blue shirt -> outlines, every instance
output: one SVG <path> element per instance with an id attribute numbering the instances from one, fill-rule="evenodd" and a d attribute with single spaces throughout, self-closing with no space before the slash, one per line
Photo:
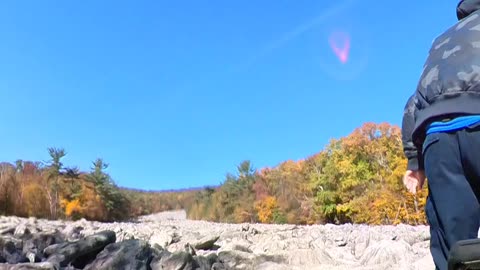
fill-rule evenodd
<path id="1" fill-rule="evenodd" d="M 443 122 L 435 122 L 431 123 L 429 127 L 428 126 L 427 134 L 442 132 L 446 132 L 458 130 L 471 126 L 480 122 L 480 115 L 471 115 L 467 116 L 463 116 L 455 118 L 449 121 Z"/>

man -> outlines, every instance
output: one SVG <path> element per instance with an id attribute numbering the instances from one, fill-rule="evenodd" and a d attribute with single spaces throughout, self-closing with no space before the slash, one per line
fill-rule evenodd
<path id="1" fill-rule="evenodd" d="M 462 0 L 456 7 L 458 22 L 434 40 L 427 59 L 415 93 L 409 98 L 405 107 L 402 126 L 402 134 L 404 153 L 408 160 L 407 171 L 404 177 L 404 185 L 414 194 L 417 187 L 422 188 L 426 177 L 428 181 L 428 189 L 429 193 L 425 209 L 431 235 L 430 250 L 437 269 L 447 269 L 447 260 L 450 249 L 458 240 L 477 238 L 480 224 L 480 46 L 480 0 Z"/>

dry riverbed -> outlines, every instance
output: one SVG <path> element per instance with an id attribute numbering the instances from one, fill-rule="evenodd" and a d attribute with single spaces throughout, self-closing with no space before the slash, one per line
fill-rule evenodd
<path id="1" fill-rule="evenodd" d="M 412 226 L 404 225 L 392 226 L 342 225 L 315 225 L 309 226 L 258 224 L 227 224 L 187 220 L 183 211 L 173 211 L 141 217 L 136 222 L 120 223 L 105 223 L 82 220 L 76 221 L 50 221 L 32 218 L 0 217 L 0 263 L 0 269 L 23 269 L 11 267 L 23 265 L 29 269 L 52 269 L 59 266 L 63 269 L 101 269 L 108 266 L 118 269 L 119 265 L 129 265 L 128 269 L 276 269 L 347 270 L 356 269 L 370 270 L 399 269 L 435 269 L 428 249 L 429 241 L 428 226 Z"/>

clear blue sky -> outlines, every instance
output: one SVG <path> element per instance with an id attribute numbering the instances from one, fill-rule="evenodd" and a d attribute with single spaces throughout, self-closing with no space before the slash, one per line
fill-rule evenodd
<path id="1" fill-rule="evenodd" d="M 153 190 L 182 188 L 221 184 L 226 172 L 234 172 L 241 160 L 250 159 L 255 167 L 274 166 L 287 159 L 298 160 L 322 150 L 330 139 L 348 135 L 355 128 L 368 121 L 400 124 L 405 101 L 415 88 L 428 50 L 434 38 L 456 21 L 455 12 L 456 1 L 414 1 L 410 3 L 359 0 L 354 1 L 121 1 L 9 1 L 0 2 L 0 160 L 12 162 L 18 159 L 48 161 L 47 146 L 64 147 L 68 153 L 63 163 L 88 171 L 93 160 L 100 156 L 110 165 L 108 171 L 119 186 Z M 341 64 L 334 55 L 328 43 L 329 35 L 339 31 L 348 32 L 352 44 L 347 64 Z"/>

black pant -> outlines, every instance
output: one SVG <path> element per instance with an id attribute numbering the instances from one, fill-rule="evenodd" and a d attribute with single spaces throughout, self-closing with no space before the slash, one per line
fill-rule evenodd
<path id="1" fill-rule="evenodd" d="M 450 249 L 457 241 L 466 239 L 477 238 L 480 224 L 480 206 L 479 202 L 480 194 L 480 125 L 454 132 L 428 134 L 426 138 L 422 150 L 424 155 L 425 173 L 428 180 L 428 187 L 429 193 L 425 209 L 431 235 L 430 250 L 437 270 L 447 270 L 447 260 Z"/>

